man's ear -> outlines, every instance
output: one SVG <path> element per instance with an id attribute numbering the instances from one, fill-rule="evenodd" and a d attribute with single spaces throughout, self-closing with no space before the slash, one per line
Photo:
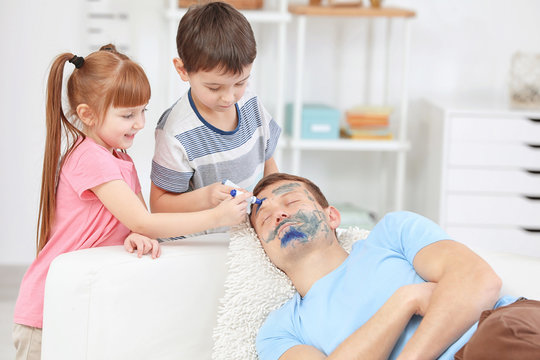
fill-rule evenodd
<path id="1" fill-rule="evenodd" d="M 96 122 L 95 119 L 95 115 L 91 109 L 87 104 L 79 104 L 76 109 L 77 114 L 79 118 L 83 123 L 84 124 L 89 127 L 93 126 Z"/>
<path id="2" fill-rule="evenodd" d="M 180 76 L 183 81 L 187 82 L 189 81 L 189 77 L 188 73 L 185 68 L 184 65 L 183 61 L 179 58 L 174 58 L 173 60 L 173 64 L 175 68 L 175 69 Z"/>
<path id="3" fill-rule="evenodd" d="M 330 227 L 331 225 L 332 230 L 334 230 L 338 228 L 341 222 L 341 217 L 340 213 L 336 208 L 332 206 L 327 206 L 329 207 L 324 210 L 327 214 L 329 221 Z"/>

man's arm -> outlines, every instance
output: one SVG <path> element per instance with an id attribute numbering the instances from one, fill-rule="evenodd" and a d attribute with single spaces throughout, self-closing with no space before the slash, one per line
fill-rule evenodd
<path id="1" fill-rule="evenodd" d="M 414 258 L 413 265 L 418 274 L 427 281 L 436 282 L 437 286 L 433 293 L 429 306 L 424 317 L 415 333 L 407 343 L 398 359 L 433 359 L 438 357 L 449 345 L 455 341 L 478 320 L 482 311 L 492 308 L 498 297 L 501 285 L 501 280 L 486 262 L 462 244 L 449 240 L 442 240 L 429 245 L 420 250 Z"/>
<path id="2" fill-rule="evenodd" d="M 397 290 L 369 320 L 346 339 L 327 357 L 320 351 L 312 346 L 304 345 L 298 345 L 289 349 L 281 356 L 279 360 L 296 360 L 337 359 L 352 360 L 359 359 L 366 360 L 387 359 L 399 337 L 413 314 L 423 315 L 428 306 L 435 284 L 431 283 L 422 283 L 404 286 Z"/>

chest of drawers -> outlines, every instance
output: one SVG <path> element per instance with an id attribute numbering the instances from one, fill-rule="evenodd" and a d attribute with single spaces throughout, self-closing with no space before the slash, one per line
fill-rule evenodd
<path id="1" fill-rule="evenodd" d="M 429 104 L 426 109 L 425 126 L 430 129 L 423 153 L 426 159 L 423 183 L 426 198 L 424 203 L 429 205 L 421 208 L 447 231 L 451 237 L 472 247 L 479 247 L 522 254 L 540 256 L 540 112 L 500 110 L 456 109 Z"/>

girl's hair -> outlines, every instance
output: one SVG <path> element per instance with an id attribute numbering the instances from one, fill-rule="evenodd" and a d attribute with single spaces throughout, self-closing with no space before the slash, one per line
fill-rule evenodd
<path id="1" fill-rule="evenodd" d="M 37 254 L 41 251 L 48 240 L 53 223 L 56 206 L 56 192 L 61 167 L 65 159 L 75 148 L 85 136 L 78 126 L 77 107 L 81 104 L 87 104 L 92 112 L 98 124 L 103 120 L 109 107 L 129 107 L 138 106 L 148 103 L 151 94 L 149 82 L 142 68 L 123 54 L 117 52 L 114 45 L 108 44 L 83 59 L 70 53 L 63 53 L 54 60 L 49 73 L 47 88 L 46 117 L 46 126 L 47 130 L 42 175 L 41 193 L 38 218 L 37 235 Z M 67 84 L 67 98 L 70 110 L 66 114 L 62 107 L 62 94 L 64 66 L 69 61 L 76 66 L 69 78 Z M 65 150 L 62 154 L 62 146 L 64 140 Z"/>
<path id="2" fill-rule="evenodd" d="M 176 39 L 178 54 L 187 72 L 207 71 L 215 69 L 221 70 L 225 73 L 241 74 L 244 68 L 254 62 L 256 55 L 256 41 L 251 27 L 248 21 L 240 12 L 230 5 L 222 2 L 212 2 L 202 5 L 192 5 L 179 23 Z"/>

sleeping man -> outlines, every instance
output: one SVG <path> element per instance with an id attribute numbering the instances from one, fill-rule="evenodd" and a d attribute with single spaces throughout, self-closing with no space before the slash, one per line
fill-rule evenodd
<path id="1" fill-rule="evenodd" d="M 419 215 L 408 212 L 389 213 L 375 226 L 366 240 L 356 242 L 349 255 L 337 242 L 335 230 L 340 225 L 340 215 L 337 209 L 330 206 L 318 187 L 307 179 L 286 174 L 276 173 L 262 179 L 252 193 L 265 201 L 260 205 L 253 205 L 250 220 L 270 260 L 290 278 L 298 293 L 280 308 L 269 314 L 257 337 L 257 351 L 261 360 L 310 359 L 451 359 L 465 359 L 539 358 L 540 307 L 537 301 L 506 297 L 499 299 L 501 281 L 488 264 L 465 246 L 452 240 L 438 225 Z M 530 338 L 524 340 L 518 335 L 503 344 L 496 340 L 492 332 L 509 324 L 500 318 L 514 314 L 529 314 Z M 496 309 L 484 321 L 493 320 L 490 326 L 476 328 L 481 312 Z M 527 344 L 509 349 L 508 344 Z"/>

